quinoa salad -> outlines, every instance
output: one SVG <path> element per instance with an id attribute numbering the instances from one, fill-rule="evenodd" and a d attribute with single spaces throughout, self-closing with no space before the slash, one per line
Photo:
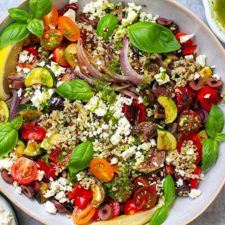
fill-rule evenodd
<path id="1" fill-rule="evenodd" d="M 222 110 L 216 105 L 223 100 L 222 88 L 224 84 L 219 75 L 215 73 L 215 66 L 208 65 L 206 55 L 198 54 L 195 34 L 189 34 L 179 28 L 175 21 L 145 12 L 145 6 L 122 2 L 112 3 L 107 0 L 91 1 L 83 7 L 79 7 L 79 2 L 72 0 L 62 8 L 58 9 L 53 5 L 51 0 L 40 1 L 30 0 L 28 11 L 17 8 L 9 9 L 9 15 L 14 21 L 2 31 L 0 38 L 0 52 L 10 45 L 19 45 L 20 49 L 16 62 L 15 72 L 8 74 L 5 82 L 9 87 L 11 94 L 0 100 L 0 168 L 2 180 L 14 186 L 17 193 L 36 200 L 51 214 L 65 214 L 72 217 L 71 224 L 117 224 L 126 219 L 125 224 L 141 225 L 148 223 L 152 225 L 160 225 L 166 220 L 169 210 L 176 198 L 187 197 L 194 199 L 201 195 L 199 184 L 204 178 L 203 172 L 215 164 L 219 153 L 219 142 L 224 140 L 225 136 L 222 132 L 224 125 L 224 116 Z"/>

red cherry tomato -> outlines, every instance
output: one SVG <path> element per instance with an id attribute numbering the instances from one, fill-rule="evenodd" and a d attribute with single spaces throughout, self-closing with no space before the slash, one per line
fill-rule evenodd
<path id="1" fill-rule="evenodd" d="M 194 96 L 192 91 L 186 87 L 179 87 L 177 88 L 176 88 L 175 92 L 176 96 L 177 104 L 178 111 L 179 113 L 185 110 L 189 109 L 190 106 L 193 101 L 193 98 Z"/>
<path id="2" fill-rule="evenodd" d="M 133 184 L 134 182 L 134 190 L 136 190 L 141 187 L 145 187 L 149 185 L 149 181 L 147 177 L 145 176 L 140 176 L 136 178 L 135 177 Z"/>
<path id="3" fill-rule="evenodd" d="M 51 166 L 47 165 L 47 163 L 40 160 L 38 160 L 37 163 L 39 165 L 39 169 L 45 172 L 45 176 L 47 179 L 51 178 L 55 178 L 56 176 L 56 170 L 54 166 Z"/>
<path id="4" fill-rule="evenodd" d="M 147 187 L 142 187 L 137 190 L 134 195 L 134 201 L 136 206 L 141 210 L 145 210 L 150 209 L 154 207 L 157 201 L 157 196 L 156 185 L 152 185 Z"/>
<path id="5" fill-rule="evenodd" d="M 35 180 L 37 175 L 38 170 L 37 166 L 35 162 L 27 158 L 23 157 L 20 157 L 12 166 L 11 173 L 13 180 L 19 183 L 20 184 L 25 185 L 29 184 Z"/>
<path id="6" fill-rule="evenodd" d="M 203 108 L 209 112 L 210 111 L 213 104 L 217 104 L 218 103 L 222 100 L 220 96 L 219 97 L 220 93 L 216 90 L 211 88 L 212 87 L 207 86 L 203 88 L 198 92 L 197 98 L 198 100 L 201 104 L 202 108 Z"/>
<path id="7" fill-rule="evenodd" d="M 46 134 L 46 130 L 42 127 L 38 126 L 34 124 L 23 124 L 21 130 L 21 135 L 23 139 L 28 140 L 42 141 L 45 138 Z"/>
<path id="8" fill-rule="evenodd" d="M 46 50 L 53 50 L 58 46 L 60 45 L 63 40 L 63 35 L 61 31 L 56 29 L 52 29 L 47 31 L 42 35 L 41 40 L 41 46 Z"/>
<path id="9" fill-rule="evenodd" d="M 134 199 L 130 199 L 126 201 L 124 207 L 124 213 L 127 215 L 132 215 L 140 211 L 140 210 L 136 204 L 135 203 Z"/>
<path id="10" fill-rule="evenodd" d="M 36 48 L 37 47 L 27 47 L 23 49 L 28 52 L 29 52 L 29 54 L 33 55 L 34 59 L 37 59 L 38 57 L 38 52 Z"/>
<path id="11" fill-rule="evenodd" d="M 199 135 L 193 134 L 191 135 L 189 135 L 184 138 L 180 139 L 177 144 L 177 148 L 178 152 L 181 152 L 181 149 L 184 141 L 188 141 L 189 140 L 193 141 L 194 144 L 197 149 L 198 153 L 197 160 L 196 158 L 196 163 L 197 165 L 200 161 L 201 163 L 202 157 L 202 145 L 198 136 Z"/>
<path id="12" fill-rule="evenodd" d="M 74 199 L 74 203 L 78 208 L 83 209 L 90 203 L 93 197 L 93 195 L 92 191 L 85 189 L 79 184 L 81 183 L 77 183 L 75 187 L 72 192 L 69 193 L 68 196 L 69 199 Z"/>
<path id="13" fill-rule="evenodd" d="M 101 220 L 98 214 L 99 213 L 99 209 L 96 208 L 96 210 L 94 216 L 92 218 L 93 221 L 100 221 Z"/>
<path id="14" fill-rule="evenodd" d="M 188 55 L 194 54 L 197 48 L 197 45 L 191 45 L 193 46 L 185 47 L 185 48 L 180 51 L 182 51 L 182 55 L 185 55 L 183 56 Z"/>
<path id="15" fill-rule="evenodd" d="M 51 12 L 50 12 L 42 18 L 44 23 L 44 27 L 45 31 L 51 29 L 55 29 L 57 27 L 58 23 L 58 12 L 56 7 L 54 6 L 52 6 L 52 8 Z"/>
<path id="16" fill-rule="evenodd" d="M 201 124 L 201 121 L 199 116 L 198 113 L 195 112 L 191 110 L 184 110 L 180 115 L 178 119 L 178 130 L 182 135 L 187 136 L 187 135 L 196 133 L 200 128 Z"/>
<path id="17" fill-rule="evenodd" d="M 53 52 L 53 61 L 57 62 L 60 66 L 68 68 L 69 66 L 70 68 L 70 66 L 65 57 L 65 50 L 66 48 L 62 46 L 60 46 L 56 48 L 55 49 Z"/>
<path id="18" fill-rule="evenodd" d="M 190 187 L 193 189 L 197 189 L 198 187 L 199 179 L 197 178 L 193 179 L 191 179 L 190 182 Z M 194 175 L 196 175 L 200 176 L 201 171 L 201 167 L 196 167 L 196 169 L 194 171 Z"/>
<path id="19" fill-rule="evenodd" d="M 118 217 L 120 215 L 120 211 L 121 207 L 120 209 L 120 203 L 117 201 L 112 199 L 112 200 L 109 201 L 109 204 L 110 206 L 113 210 L 112 218 Z"/>

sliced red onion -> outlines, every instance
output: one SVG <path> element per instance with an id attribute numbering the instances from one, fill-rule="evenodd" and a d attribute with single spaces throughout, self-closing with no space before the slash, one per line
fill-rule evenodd
<path id="1" fill-rule="evenodd" d="M 160 17 L 160 18 L 157 19 L 156 22 L 161 25 L 164 26 L 169 26 L 172 22 L 173 21 L 165 18 Z"/>
<path id="2" fill-rule="evenodd" d="M 126 96 L 130 97 L 134 99 L 138 99 L 138 96 L 136 95 L 132 92 L 128 90 L 120 90 L 120 93 L 124 94 Z"/>
<path id="3" fill-rule="evenodd" d="M 22 191 L 22 192 L 26 197 L 30 198 L 30 199 L 34 197 L 35 192 L 33 188 L 30 186 L 21 185 Z"/>
<path id="4" fill-rule="evenodd" d="M 68 211 L 65 207 L 64 205 L 53 199 L 53 200 L 50 201 L 56 206 L 54 207 L 56 207 L 58 212 L 61 213 L 67 213 Z"/>
<path id="5" fill-rule="evenodd" d="M 195 110 L 198 114 L 202 123 L 204 124 L 207 120 L 208 118 L 208 112 L 206 110 L 202 109 L 199 109 Z"/>
<path id="6" fill-rule="evenodd" d="M 12 90 L 12 100 L 10 106 L 10 114 L 9 121 L 10 121 L 16 117 L 17 115 L 17 108 L 20 103 L 21 100 L 20 99 L 18 96 L 17 92 L 16 90 Z"/>
<path id="7" fill-rule="evenodd" d="M 104 221 L 107 220 L 111 219 L 113 215 L 113 211 L 110 205 L 106 204 L 105 205 L 100 208 L 99 207 L 98 215 L 100 219 Z"/>
<path id="8" fill-rule="evenodd" d="M 143 82 L 142 77 L 142 76 L 137 73 L 131 66 L 129 62 L 128 54 L 128 50 L 129 46 L 128 37 L 124 37 L 123 42 L 123 47 L 120 54 L 120 60 L 121 68 L 123 73 L 127 78 L 129 80 L 133 83 L 137 85 Z"/>
<path id="9" fill-rule="evenodd" d="M 76 76 L 79 78 L 84 80 L 90 84 L 93 84 L 93 78 L 89 77 L 91 76 L 85 75 L 81 72 L 81 71 L 79 67 L 76 67 L 74 71 Z"/>
<path id="10" fill-rule="evenodd" d="M 7 173 L 9 172 L 8 171 L 4 169 L 1 171 L 1 176 L 4 181 L 9 184 L 12 184 L 14 181 L 11 175 Z"/>

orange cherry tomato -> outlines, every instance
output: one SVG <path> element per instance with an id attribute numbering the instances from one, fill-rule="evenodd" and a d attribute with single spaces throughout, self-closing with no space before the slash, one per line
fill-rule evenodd
<path id="1" fill-rule="evenodd" d="M 55 29 L 57 27 L 58 23 L 58 12 L 56 7 L 54 6 L 53 5 L 51 12 L 50 12 L 42 18 L 44 23 L 44 27 L 45 31 L 51 29 Z"/>
<path id="2" fill-rule="evenodd" d="M 114 172 L 112 167 L 109 162 L 102 158 L 94 158 L 90 163 L 90 170 L 93 175 L 100 180 L 104 182 L 108 182 L 112 180 L 114 175 Z"/>
<path id="3" fill-rule="evenodd" d="M 82 225 L 86 224 L 91 220 L 95 213 L 96 209 L 96 208 L 93 207 L 91 203 L 90 204 L 89 203 L 85 209 L 79 209 L 77 206 L 74 210 L 72 215 L 74 223 L 78 225 Z"/>
<path id="4" fill-rule="evenodd" d="M 67 39 L 72 42 L 76 42 L 80 37 L 80 29 L 78 27 L 69 17 L 65 16 L 60 16 L 58 20 L 58 29 L 61 30 L 61 31 L 65 37 Z"/>
<path id="5" fill-rule="evenodd" d="M 13 180 L 19 183 L 20 184 L 25 185 L 29 184 L 35 180 L 38 172 L 37 164 L 33 161 L 27 158 L 23 157 L 20 157 L 12 166 L 11 173 Z"/>
<path id="6" fill-rule="evenodd" d="M 57 62 L 60 66 L 68 68 L 69 66 L 70 68 L 70 64 L 67 61 L 65 55 L 65 47 L 63 46 L 58 46 L 60 47 L 56 47 L 53 52 L 53 61 Z"/>
<path id="7" fill-rule="evenodd" d="M 63 39 L 63 35 L 61 31 L 56 29 L 52 29 L 47 31 L 42 35 L 41 40 L 41 46 L 46 50 L 53 50 L 58 46 L 60 45 Z"/>

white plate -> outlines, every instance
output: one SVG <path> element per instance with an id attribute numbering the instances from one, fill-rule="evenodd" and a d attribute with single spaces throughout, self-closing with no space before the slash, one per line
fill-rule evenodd
<path id="1" fill-rule="evenodd" d="M 7 212 L 9 212 L 12 216 L 12 221 L 10 225 L 19 225 L 16 215 L 13 208 L 12 207 L 8 200 L 0 193 L 0 207 Z"/>
<path id="2" fill-rule="evenodd" d="M 174 0 L 126 0 L 123 2 L 133 2 L 147 6 L 143 9 L 147 12 L 160 15 L 160 16 L 174 20 L 179 26 L 182 31 L 196 34 L 195 40 L 198 46 L 198 52 L 207 55 L 207 64 L 216 66 L 216 73 L 221 75 L 225 84 L 225 52 L 221 44 L 207 26 L 197 17 L 190 11 L 185 8 Z M 188 198 L 178 198 L 172 208 L 171 208 L 169 216 L 164 225 L 181 225 L 188 224 L 203 212 L 212 202 L 216 197 L 224 185 L 225 181 L 225 150 L 225 142 L 220 147 L 220 154 L 217 163 L 207 173 L 204 181 L 200 183 L 201 196 L 195 200 Z M 44 208 L 35 201 L 28 199 L 22 195 L 18 195 L 12 186 L 5 183 L 0 179 L 0 189 L 17 205 L 31 216 L 44 223 L 50 225 L 71 225 L 73 224 L 72 220 L 63 215 L 51 215 L 45 212 Z M 64 0 L 55 0 L 54 2 L 58 7 L 63 5 L 68 1 Z M 80 0 L 81 5 L 85 4 L 88 0 Z M 221 105 L 222 110 L 225 112 L 225 106 Z M 9 23 L 5 20 L 5 24 Z"/>

